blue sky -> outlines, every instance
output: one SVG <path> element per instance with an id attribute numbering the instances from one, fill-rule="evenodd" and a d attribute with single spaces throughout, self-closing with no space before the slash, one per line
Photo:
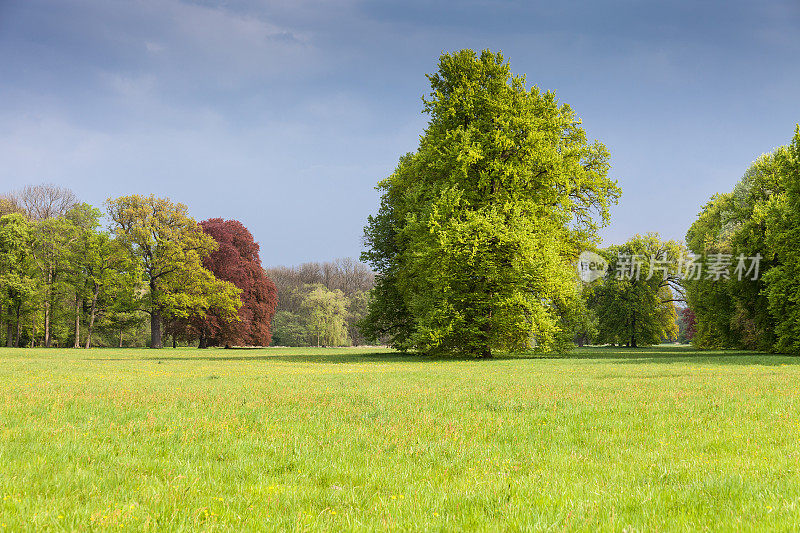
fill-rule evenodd
<path id="1" fill-rule="evenodd" d="M 414 149 L 425 123 L 420 98 L 428 89 L 425 73 L 434 71 L 440 53 L 464 48 L 502 50 L 516 72 L 526 74 L 529 82 L 554 91 L 580 115 L 590 136 L 606 143 L 612 153 L 612 176 L 618 179 L 624 194 L 602 236 L 606 244 L 621 242 L 636 232 L 659 231 L 664 237 L 681 239 L 701 206 L 714 192 L 729 191 L 755 157 L 789 140 L 800 117 L 800 1 L 573 1 L 551 2 L 282 0 L 274 2 L 234 1 L 0 0 L 0 191 L 48 181 L 72 188 L 83 200 L 98 205 L 113 195 L 153 192 L 187 204 L 197 220 L 216 216 L 242 220 L 261 244 L 265 266 L 359 255 L 364 219 L 377 208 L 376 182 L 392 172 L 399 156 Z"/>

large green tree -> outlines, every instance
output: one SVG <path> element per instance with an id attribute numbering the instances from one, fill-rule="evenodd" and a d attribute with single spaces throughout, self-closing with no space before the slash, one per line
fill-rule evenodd
<path id="1" fill-rule="evenodd" d="M 579 119 L 568 105 L 558 103 L 554 93 L 527 86 L 524 76 L 514 76 L 501 54 L 464 50 L 441 56 L 437 73 L 430 75 L 431 93 L 424 101 L 424 111 L 431 117 L 416 152 L 402 157 L 396 171 L 378 185 L 383 194 L 378 214 L 369 219 L 365 232 L 366 251 L 364 257 L 377 271 L 376 285 L 363 329 L 368 336 L 385 340 L 400 349 L 416 349 L 428 352 L 463 353 L 490 358 L 494 349 L 554 348 L 569 339 L 561 318 L 575 302 L 576 287 L 573 263 L 581 247 L 594 238 L 598 224 L 607 223 L 609 206 L 616 201 L 620 189 L 607 177 L 609 153 L 601 143 L 589 141 Z"/>
<path id="2" fill-rule="evenodd" d="M 203 232 L 199 224 L 187 214 L 187 206 L 152 196 L 130 195 L 107 201 L 108 209 L 118 240 L 127 246 L 138 261 L 148 290 L 145 299 L 145 309 L 150 315 L 152 348 L 162 348 L 162 327 L 164 318 L 185 318 L 195 315 L 201 316 L 212 306 L 219 315 L 231 320 L 238 320 L 237 312 L 241 304 L 239 297 L 240 291 L 234 284 L 216 279 L 212 273 L 203 267 L 203 259 L 216 249 L 216 243 L 212 237 Z"/>

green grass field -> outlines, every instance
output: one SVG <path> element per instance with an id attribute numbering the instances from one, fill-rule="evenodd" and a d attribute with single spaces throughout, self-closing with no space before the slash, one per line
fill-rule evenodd
<path id="1" fill-rule="evenodd" d="M 10 530 L 376 530 L 557 530 L 796 529 L 800 513 L 800 359 L 736 352 L 712 353 L 662 347 L 650 349 L 583 349 L 566 358 L 499 358 L 491 361 L 435 360 L 364 349 L 164 350 L 0 350 L 0 528 Z"/>

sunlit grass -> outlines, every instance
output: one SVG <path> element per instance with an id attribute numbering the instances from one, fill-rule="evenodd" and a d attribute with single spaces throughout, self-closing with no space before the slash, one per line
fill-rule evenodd
<path id="1" fill-rule="evenodd" d="M 250 530 L 254 529 L 557 530 L 794 529 L 800 518 L 800 359 L 738 352 L 712 353 L 670 348 L 581 350 L 566 358 L 499 358 L 490 361 L 432 360 L 367 349 L 271 349 L 259 350 L 0 350 L 0 529 Z"/>

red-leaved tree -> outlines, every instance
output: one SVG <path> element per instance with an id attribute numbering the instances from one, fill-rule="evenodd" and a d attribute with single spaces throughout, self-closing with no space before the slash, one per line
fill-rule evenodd
<path id="1" fill-rule="evenodd" d="M 270 325 L 277 303 L 277 293 L 275 285 L 267 276 L 261 264 L 259 253 L 259 245 L 244 225 L 238 221 L 213 218 L 200 223 L 204 232 L 214 238 L 220 247 L 204 260 L 204 267 L 212 272 L 219 279 L 231 282 L 242 290 L 241 298 L 242 305 L 239 311 L 239 321 L 227 321 L 210 311 L 203 319 L 198 318 L 192 321 L 192 327 L 200 338 L 200 347 L 217 346 L 268 346 L 271 341 Z"/>

